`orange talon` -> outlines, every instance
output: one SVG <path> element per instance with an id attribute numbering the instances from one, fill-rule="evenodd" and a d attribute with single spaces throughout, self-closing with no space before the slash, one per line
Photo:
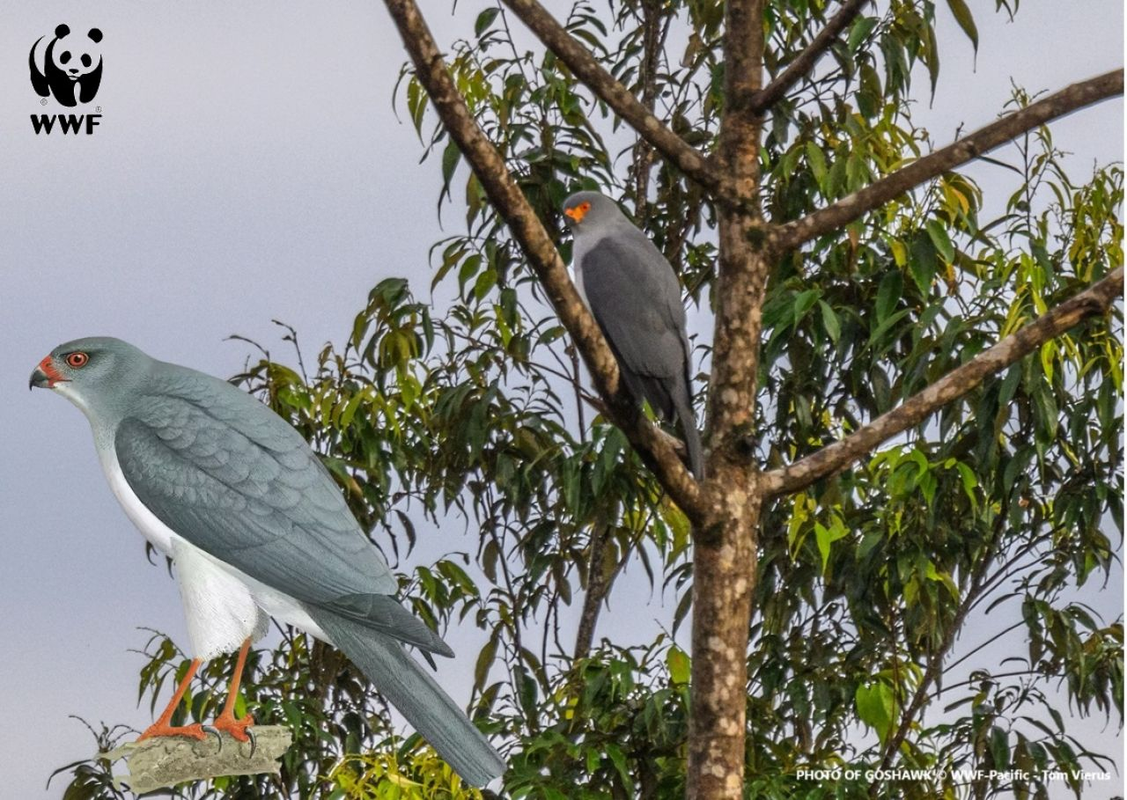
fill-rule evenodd
<path id="1" fill-rule="evenodd" d="M 249 714 L 241 719 L 236 719 L 232 713 L 225 711 L 214 720 L 211 726 L 220 731 L 229 733 L 235 740 L 242 742 L 250 741 L 250 734 L 247 730 L 255 724 L 253 717 Z"/>
<path id="2" fill-rule="evenodd" d="M 241 742 L 252 741 L 253 732 L 247 730 L 255 724 L 253 717 L 249 714 L 241 719 L 236 719 L 234 715 L 234 707 L 238 694 L 241 678 L 250 644 L 249 637 L 243 644 L 239 652 L 227 698 L 222 711 L 212 724 L 215 729 L 229 733 L 235 739 Z"/>
<path id="3" fill-rule="evenodd" d="M 186 674 L 178 686 L 169 704 L 155 722 L 139 736 L 138 741 L 156 737 L 173 736 L 184 736 L 200 740 L 205 739 L 207 734 L 199 723 L 186 726 L 174 726 L 170 724 L 172 715 L 180 702 L 201 663 L 200 659 L 195 659 L 191 663 Z"/>

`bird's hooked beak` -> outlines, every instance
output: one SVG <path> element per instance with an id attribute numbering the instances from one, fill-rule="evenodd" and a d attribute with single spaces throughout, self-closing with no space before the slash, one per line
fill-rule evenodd
<path id="1" fill-rule="evenodd" d="M 60 382 L 67 382 L 68 379 L 64 378 L 53 365 L 51 357 L 49 356 L 44 358 L 31 374 L 29 382 L 29 390 L 38 387 L 52 389 Z"/>

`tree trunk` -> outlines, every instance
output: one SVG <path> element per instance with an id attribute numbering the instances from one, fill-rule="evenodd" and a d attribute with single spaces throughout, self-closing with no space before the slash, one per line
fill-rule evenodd
<path id="1" fill-rule="evenodd" d="M 688 796 L 696 800 L 727 798 L 737 800 L 742 796 L 746 723 L 747 653 L 752 590 L 756 573 L 755 531 L 759 515 L 759 501 L 755 494 L 736 488 L 716 491 L 720 521 L 696 534 L 694 546 L 691 710 L 689 736 Z M 747 485 L 745 468 L 733 466 L 716 476 L 718 485 L 723 486 L 726 478 L 734 482 L 733 486 Z"/>
<path id="2" fill-rule="evenodd" d="M 757 573 L 757 531 L 763 495 L 754 461 L 753 431 L 762 303 L 772 255 L 758 203 L 759 178 L 758 159 L 761 119 L 751 108 L 751 100 L 762 85 L 763 25 L 762 0 L 728 4 L 725 47 L 726 103 L 715 157 L 738 203 L 723 202 L 719 214 L 719 258 L 716 288 L 716 322 L 706 439 L 709 449 L 708 478 L 705 490 L 708 516 L 694 532 L 692 675 L 687 789 L 690 800 L 740 799 L 743 791 L 746 731 L 747 654 L 752 594 Z"/>

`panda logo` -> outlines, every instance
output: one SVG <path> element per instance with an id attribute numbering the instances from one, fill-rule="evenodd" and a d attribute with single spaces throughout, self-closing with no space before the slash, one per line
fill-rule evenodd
<path id="1" fill-rule="evenodd" d="M 46 46 L 42 53 L 42 70 L 37 63 L 37 52 L 46 36 L 40 37 L 31 48 L 29 59 L 32 86 L 43 99 L 52 94 L 61 105 L 71 107 L 93 100 L 98 90 L 102 74 L 102 58 L 98 45 L 104 36 L 98 28 L 91 28 L 85 36 L 73 35 L 67 25 L 61 24 L 54 30 L 54 37 Z"/>

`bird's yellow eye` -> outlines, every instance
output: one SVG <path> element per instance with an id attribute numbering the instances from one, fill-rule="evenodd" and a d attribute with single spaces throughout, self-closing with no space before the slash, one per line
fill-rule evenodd
<path id="1" fill-rule="evenodd" d="M 65 358 L 67 365 L 76 369 L 81 368 L 87 364 L 89 360 L 88 354 L 81 352 L 74 352 L 67 355 Z"/>

